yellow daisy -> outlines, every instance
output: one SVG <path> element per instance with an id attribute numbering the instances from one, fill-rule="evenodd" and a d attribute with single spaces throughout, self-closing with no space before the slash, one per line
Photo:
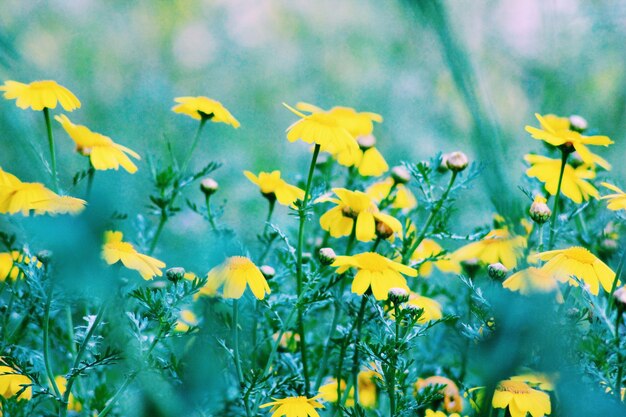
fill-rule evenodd
<path id="1" fill-rule="evenodd" d="M 10 398 L 22 390 L 24 386 L 32 384 L 32 381 L 26 376 L 19 374 L 19 371 L 8 366 L 0 365 L 0 395 L 6 398 Z M 19 396 L 20 399 L 26 399 L 30 400 L 32 397 L 32 391 L 31 387 L 27 387 Z M 0 356 L 0 362 L 2 359 Z"/>
<path id="2" fill-rule="evenodd" d="M 219 288 L 224 286 L 223 293 L 223 297 L 238 299 L 242 297 L 247 285 L 257 299 L 264 299 L 266 292 L 268 295 L 271 291 L 264 276 L 259 269 L 249 258 L 241 256 L 234 256 L 228 258 L 220 265 L 212 269 L 207 276 L 207 292 L 214 292 Z"/>
<path id="3" fill-rule="evenodd" d="M 441 319 L 443 317 L 442 312 L 442 307 L 440 303 L 434 299 L 427 297 L 411 292 L 407 304 L 411 305 L 423 310 L 423 312 L 418 321 L 418 324 L 423 324 L 429 321 Z"/>
<path id="4" fill-rule="evenodd" d="M 271 417 L 320 417 L 316 409 L 323 408 L 325 407 L 323 405 L 316 401 L 318 397 L 308 398 L 304 396 L 299 396 L 295 397 L 291 397 L 280 399 L 272 398 L 274 401 L 261 405 L 260 408 L 271 407 L 270 412 L 272 413 Z"/>
<path id="5" fill-rule="evenodd" d="M 119 231 L 105 231 L 105 242 L 102 249 L 102 258 L 110 265 L 114 264 L 120 261 L 126 268 L 138 271 L 145 280 L 149 280 L 156 276 L 163 276 L 161 269 L 167 265 L 155 258 L 140 253 L 135 249 L 131 243 L 123 242 L 123 233 Z"/>
<path id="6" fill-rule="evenodd" d="M 379 176 L 388 171 L 389 167 L 382 154 L 374 147 L 369 147 L 371 148 L 361 150 L 360 155 L 357 159 L 354 165 L 358 168 L 358 173 L 362 176 Z"/>
<path id="7" fill-rule="evenodd" d="M 445 251 L 438 243 L 431 239 L 425 238 L 420 243 L 412 255 L 411 260 L 419 263 L 418 274 L 423 277 L 427 277 L 431 275 L 434 267 L 445 273 L 452 273 L 459 274 L 461 271 L 461 267 L 460 263 L 454 260 L 449 255 L 440 255 Z M 432 258 L 437 258 L 434 260 L 424 261 L 428 259 Z"/>
<path id="8" fill-rule="evenodd" d="M 111 169 L 118 170 L 120 165 L 128 172 L 132 174 L 136 172 L 137 168 L 127 155 L 127 154 L 136 159 L 141 159 L 139 155 L 130 149 L 116 143 L 110 138 L 101 134 L 92 131 L 85 126 L 73 124 L 66 115 L 58 115 L 54 118 L 59 122 L 70 137 L 76 144 L 76 150 L 83 155 L 89 156 L 91 164 L 95 170 L 107 170 Z"/>
<path id="9" fill-rule="evenodd" d="M 16 99 L 16 106 L 22 109 L 30 108 L 39 112 L 45 108 L 54 109 L 59 102 L 63 109 L 70 112 L 81 107 L 81 103 L 73 93 L 66 88 L 50 80 L 36 81 L 26 84 L 8 80 L 0 87 L 0 91 L 4 91 L 4 98 L 9 99 Z"/>
<path id="10" fill-rule="evenodd" d="M 549 395 L 541 391 L 532 388 L 522 381 L 508 380 L 500 382 L 495 390 L 492 402 L 492 407 L 497 408 L 508 409 L 512 417 L 526 417 L 528 412 L 533 417 L 543 417 L 551 413 L 551 405 Z"/>
<path id="11" fill-rule="evenodd" d="M 21 274 L 21 272 L 16 263 L 30 264 L 30 262 L 36 262 L 36 267 L 41 269 L 42 263 L 35 257 L 28 257 L 18 251 L 12 251 L 10 252 L 0 253 L 0 282 L 4 281 L 8 278 L 14 280 L 18 278 Z"/>
<path id="12" fill-rule="evenodd" d="M 244 171 L 244 175 L 253 183 L 259 187 L 262 194 L 271 200 L 278 200 L 279 203 L 286 206 L 293 206 L 296 200 L 304 200 L 304 190 L 289 184 L 281 178 L 281 172 L 276 170 L 270 173 L 264 172 L 260 172 L 257 176 L 249 171 Z"/>
<path id="13" fill-rule="evenodd" d="M 541 140 L 554 146 L 565 146 L 575 149 L 586 164 L 596 164 L 610 171 L 611 166 L 607 161 L 598 156 L 591 153 L 586 145 L 598 145 L 606 147 L 614 143 L 611 139 L 606 136 L 586 136 L 572 129 L 569 118 L 559 117 L 551 114 L 543 116 L 534 114 L 540 123 L 541 129 L 530 126 L 526 126 L 526 131 L 531 134 L 533 138 Z"/>
<path id="14" fill-rule="evenodd" d="M 407 211 L 417 207 L 417 200 L 408 187 L 403 184 L 397 184 L 395 188 L 395 197 L 390 207 Z M 385 199 L 389 194 L 394 183 L 394 179 L 390 177 L 382 181 L 377 182 L 368 187 L 365 192 L 368 195 L 377 203 L 379 203 Z"/>
<path id="15" fill-rule="evenodd" d="M 471 243 L 458 249 L 453 253 L 452 258 L 456 261 L 460 261 L 472 259 L 477 259 L 485 264 L 502 263 L 506 268 L 511 269 L 517 265 L 518 258 L 521 257 L 523 249 L 526 245 L 526 241 L 525 237 L 512 235 L 507 228 L 493 229 L 480 241 Z"/>
<path id="16" fill-rule="evenodd" d="M 410 292 L 405 279 L 402 274 L 413 277 L 417 276 L 416 270 L 400 263 L 391 260 L 377 253 L 371 252 L 366 252 L 360 254 L 349 256 L 338 256 L 331 266 L 338 267 L 337 273 L 341 274 L 352 268 L 356 268 L 357 272 L 352 283 L 352 292 L 361 295 L 365 293 L 368 288 L 371 288 L 372 292 L 377 300 L 386 300 L 388 297 L 388 293 L 391 288 L 402 288 Z"/>
<path id="17" fill-rule="evenodd" d="M 354 138 L 371 134 L 373 130 L 373 122 L 382 123 L 383 119 L 381 115 L 370 112 L 357 112 L 354 108 L 340 106 L 336 106 L 327 111 L 308 103 L 300 102 L 296 104 L 296 108 L 300 110 L 312 113 L 325 113 L 333 116 Z"/>
<path id="18" fill-rule="evenodd" d="M 445 411 L 449 413 L 454 412 L 461 412 L 463 409 L 463 402 L 457 385 L 451 379 L 441 376 L 434 375 L 424 379 L 420 378 L 414 383 L 414 396 L 421 390 L 429 386 L 444 385 L 440 392 L 443 394 L 443 407 Z"/>
<path id="19" fill-rule="evenodd" d="M 587 180 L 596 178 L 596 173 L 584 165 L 574 168 L 566 163 L 564 170 L 562 181 L 561 192 L 575 203 L 579 204 L 590 197 L 599 198 L 599 192 L 593 185 L 586 181 Z M 523 158 L 532 166 L 526 170 L 526 174 L 530 177 L 534 177 L 544 183 L 546 189 L 551 195 L 555 195 L 557 191 L 561 164 L 560 159 L 552 159 L 538 155 L 529 154 Z"/>
<path id="20" fill-rule="evenodd" d="M 509 277 L 502 283 L 503 287 L 513 291 L 517 291 L 524 295 L 535 293 L 542 293 L 555 291 L 558 287 L 558 281 L 549 273 L 543 269 L 532 267 L 516 272 Z"/>
<path id="21" fill-rule="evenodd" d="M 622 210 L 626 210 L 626 193 L 619 188 L 614 185 L 610 184 L 606 182 L 602 182 L 601 185 L 615 192 L 614 194 L 611 194 L 600 197 L 603 201 L 604 199 L 608 200 L 607 208 L 614 211 Z"/>
<path id="22" fill-rule="evenodd" d="M 613 282 L 615 278 L 615 272 L 608 266 L 585 248 L 581 247 L 572 247 L 565 249 L 555 250 L 544 252 L 534 255 L 536 258 L 548 262 L 540 268 L 542 271 L 549 274 L 554 278 L 562 282 L 567 282 L 571 285 L 576 286 L 579 284 L 571 277 L 576 277 L 589 285 L 589 290 L 592 294 L 597 295 L 601 284 L 606 292 L 611 290 Z"/>
<path id="23" fill-rule="evenodd" d="M 382 378 L 380 373 L 371 369 L 364 369 L 359 372 L 357 376 L 358 398 L 359 403 L 362 407 L 371 409 L 376 407 L 378 396 L 378 389 L 375 381 L 377 379 L 381 380 Z"/>
<path id="24" fill-rule="evenodd" d="M 68 403 L 67 410 L 71 411 L 80 412 L 82 411 L 82 405 L 80 401 L 76 400 L 76 398 L 70 392 L 68 399 Z M 55 376 L 55 382 L 59 390 L 61 395 L 64 395 L 66 390 L 67 384 L 67 379 L 63 376 Z"/>
<path id="25" fill-rule="evenodd" d="M 63 214 L 67 213 L 74 214 L 78 213 L 84 209 L 86 203 L 84 200 L 66 196 L 61 196 L 48 189 L 42 183 L 31 183 L 23 182 L 13 175 L 4 171 L 0 167 L 0 213 L 7 214 L 13 214 L 20 213 L 25 216 L 29 215 L 31 211 L 36 215 L 47 214 Z"/>
<path id="26" fill-rule="evenodd" d="M 340 396 L 344 394 L 346 387 L 346 382 L 342 379 L 339 388 L 337 382 L 336 378 L 330 378 L 324 385 L 320 386 L 319 391 L 319 395 L 320 399 L 326 402 L 335 403 L 338 401 L 338 388 L 340 389 Z M 351 387 L 347 398 L 345 402 L 345 407 L 354 407 L 354 387 Z"/>
<path id="27" fill-rule="evenodd" d="M 208 119 L 216 123 L 224 123 L 237 128 L 241 125 L 234 116 L 218 101 L 202 96 L 197 96 L 195 97 L 178 97 L 173 100 L 178 104 L 171 108 L 176 113 L 185 114 L 197 120 Z"/>
<path id="28" fill-rule="evenodd" d="M 175 331 L 180 332 L 186 332 L 193 326 L 197 326 L 199 322 L 198 318 L 190 309 L 185 309 L 180 311 L 175 327 Z"/>
<path id="29" fill-rule="evenodd" d="M 398 220 L 391 216 L 380 212 L 374 201 L 365 193 L 358 191 L 352 191 L 342 188 L 334 188 L 333 191 L 340 199 L 326 198 L 317 201 L 329 201 L 335 203 L 337 206 L 329 210 L 320 217 L 320 224 L 323 229 L 328 231 L 332 237 L 338 237 L 350 235 L 356 220 L 356 238 L 360 241 L 370 241 L 376 237 L 377 227 L 381 223 L 387 227 L 393 233 L 401 234 L 402 230 L 402 225 Z"/>

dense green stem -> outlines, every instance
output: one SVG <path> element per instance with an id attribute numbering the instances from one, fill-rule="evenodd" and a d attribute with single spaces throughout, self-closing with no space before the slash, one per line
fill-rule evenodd
<path id="1" fill-rule="evenodd" d="M 193 140 L 191 147 L 181 167 L 181 173 L 185 172 L 199 141 L 200 136 L 203 128 L 206 123 L 211 117 L 202 116 Z"/>
<path id="2" fill-rule="evenodd" d="M 43 353 L 44 363 L 46 374 L 57 398 L 61 398 L 61 395 L 55 380 L 54 374 L 51 367 L 49 353 L 49 318 L 52 296 L 52 287 L 50 282 L 50 287 L 47 294 L 44 313 L 43 334 Z"/>
<path id="3" fill-rule="evenodd" d="M 243 389 L 244 383 L 244 378 L 242 368 L 240 355 L 239 350 L 239 341 L 238 330 L 239 326 L 238 319 L 238 299 L 234 299 L 233 302 L 232 332 L 233 346 L 234 358 L 235 366 L 239 384 L 239 389 Z M 246 400 L 244 403 L 247 417 L 251 417 L 249 406 Z"/>
<path id="4" fill-rule="evenodd" d="M 53 184 L 53 190 L 58 193 L 58 185 L 57 170 L 55 148 L 55 144 L 53 136 L 50 118 L 49 109 L 45 106 L 43 110 L 46 126 L 48 140 L 51 158 L 51 165 Z"/>
<path id="5" fill-rule="evenodd" d="M 331 344 L 332 337 L 336 330 L 339 320 L 341 308 L 339 299 L 336 297 L 334 304 L 333 318 L 329 330 L 324 347 L 324 349 L 321 363 L 315 383 L 314 388 L 314 392 L 318 392 L 319 388 L 320 387 L 328 365 L 328 361 L 332 347 Z"/>
<path id="6" fill-rule="evenodd" d="M 561 164 L 557 189 L 555 196 L 554 204 L 552 212 L 552 217 L 550 223 L 550 232 L 548 246 L 548 250 L 552 250 L 556 236 L 556 221 L 557 223 L 559 205 L 563 175 L 569 154 L 569 152 L 562 150 L 561 160 Z"/>

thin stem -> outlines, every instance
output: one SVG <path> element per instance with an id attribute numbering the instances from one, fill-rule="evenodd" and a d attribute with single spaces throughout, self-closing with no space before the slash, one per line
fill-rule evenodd
<path id="1" fill-rule="evenodd" d="M 212 212 L 210 200 L 211 194 L 206 194 L 205 199 L 205 203 L 207 211 L 207 216 L 212 229 L 214 232 L 217 231 L 217 228 L 214 217 Z"/>
<path id="2" fill-rule="evenodd" d="M 382 210 L 384 209 L 395 201 L 397 196 L 397 195 L 393 193 L 396 191 L 398 183 L 394 181 L 387 195 L 379 204 L 378 208 Z"/>
<path id="3" fill-rule="evenodd" d="M 558 217 L 558 213 L 562 182 L 565 167 L 567 163 L 567 159 L 569 155 L 569 152 L 561 150 L 561 164 L 557 189 L 555 196 L 554 204 L 552 212 L 552 217 L 550 223 L 550 233 L 549 237 L 548 250 L 552 250 L 555 241 L 556 235 L 556 222 Z"/>
<path id="4" fill-rule="evenodd" d="M 392 353 L 392 360 L 390 372 L 391 374 L 387 385 L 388 391 L 390 410 L 390 417 L 392 417 L 395 415 L 396 407 L 395 399 L 396 372 L 398 353 L 400 329 L 400 307 L 398 303 L 394 303 L 395 330 L 394 341 L 394 349 Z"/>
<path id="5" fill-rule="evenodd" d="M 626 261 L 626 248 L 623 252 L 618 265 L 609 295 L 609 300 L 607 310 L 607 314 L 610 312 L 614 304 L 615 297 L 612 296 L 616 289 L 621 277 L 625 261 Z"/>
<path id="6" fill-rule="evenodd" d="M 338 323 L 341 309 L 338 299 L 335 299 L 334 306 L 333 317 L 326 340 L 324 347 L 324 351 L 321 364 L 318 373 L 315 383 L 314 388 L 314 392 L 318 392 L 319 388 L 320 387 L 328 365 L 328 360 L 330 355 L 331 347 L 331 343 L 332 337 L 336 330 Z"/>
<path id="7" fill-rule="evenodd" d="M 57 170 L 55 148 L 55 144 L 53 136 L 50 118 L 49 109 L 45 106 L 43 110 L 46 126 L 48 140 L 51 158 L 51 164 L 53 184 L 53 191 L 58 192 L 58 185 Z"/>
<path id="8" fill-rule="evenodd" d="M 267 236 L 268 234 L 269 227 L 274 210 L 276 201 L 275 199 L 268 199 L 269 206 L 268 210 L 268 214 L 265 223 L 264 227 L 263 236 Z"/>
<path id="9" fill-rule="evenodd" d="M 210 117 L 201 116 L 201 119 L 193 140 L 192 145 L 185 159 L 181 168 L 181 173 L 185 172 L 199 141 L 200 136 L 203 128 L 206 123 L 210 118 Z"/>
<path id="10" fill-rule="evenodd" d="M 361 336 L 361 332 L 364 316 L 365 311 L 368 299 L 368 294 L 363 294 L 361 302 L 360 307 L 357 318 L 356 325 L 356 331 L 354 344 L 354 348 L 352 370 L 352 374 L 353 386 L 355 387 L 354 394 L 354 400 L 355 404 L 358 404 L 358 383 L 359 361 L 359 352 L 358 345 L 360 341 Z"/>
<path id="11" fill-rule="evenodd" d="M 241 364 L 241 360 L 239 350 L 239 342 L 238 329 L 239 325 L 238 320 L 238 299 L 234 299 L 233 302 L 232 333 L 233 342 L 234 360 L 240 389 L 243 389 L 244 383 L 244 378 Z M 247 402 L 248 401 L 244 401 L 245 411 L 246 409 L 246 415 L 249 417 L 251 416 L 249 406 Z"/>
<path id="12" fill-rule="evenodd" d="M 617 361 L 618 367 L 615 382 L 615 386 L 614 391 L 617 397 L 617 398 L 621 400 L 621 391 L 623 372 L 623 356 L 621 352 L 620 329 L 620 325 L 622 321 L 623 312 L 620 307 L 617 312 L 615 323 L 615 341 L 617 357 Z"/>
<path id="13" fill-rule="evenodd" d="M 165 224 L 168 218 L 164 211 L 163 210 L 157 228 L 157 229 L 155 233 L 149 249 L 148 254 L 151 255 L 154 251 Z"/>
<path id="14" fill-rule="evenodd" d="M 413 254 L 419 245 L 425 237 L 431 224 L 434 220 L 444 203 L 451 189 L 458 174 L 458 171 L 453 171 L 448 185 L 446 189 L 439 200 L 436 205 L 430 213 L 420 233 L 404 255 L 403 254 L 402 264 L 407 264 Z"/>
<path id="15" fill-rule="evenodd" d="M 43 340 L 43 355 L 46 374 L 53 389 L 57 398 L 62 398 L 60 392 L 55 380 L 50 363 L 49 350 L 49 316 L 51 304 L 52 296 L 52 286 L 50 283 L 50 287 L 47 294 L 44 313 Z"/>
<path id="16" fill-rule="evenodd" d="M 538 253 L 539 253 L 543 252 L 544 242 L 544 224 L 540 224 L 539 226 L 538 235 Z"/>
<path id="17" fill-rule="evenodd" d="M 95 175 L 95 170 L 91 164 L 90 162 L 87 174 L 86 198 L 87 199 L 89 199 L 91 194 L 94 179 Z"/>

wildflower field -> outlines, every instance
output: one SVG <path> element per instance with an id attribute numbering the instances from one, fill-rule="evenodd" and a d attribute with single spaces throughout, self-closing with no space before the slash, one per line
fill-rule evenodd
<path id="1" fill-rule="evenodd" d="M 35 2 L 7 0 L 0 19 L 0 407 L 0 416 L 270 417 L 461 417 L 626 416 L 626 224 L 626 169 L 624 165 L 626 125 L 626 6 L 610 2 L 511 0 L 491 2 L 422 0 L 321 2 L 274 1 L 104 2 L 96 0 Z"/>

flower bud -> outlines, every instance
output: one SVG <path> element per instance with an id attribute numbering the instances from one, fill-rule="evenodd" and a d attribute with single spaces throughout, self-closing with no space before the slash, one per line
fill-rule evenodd
<path id="1" fill-rule="evenodd" d="M 40 250 L 36 255 L 37 260 L 39 260 L 42 264 L 46 266 L 51 262 L 52 258 L 52 252 L 48 250 Z"/>
<path id="2" fill-rule="evenodd" d="M 618 249 L 619 243 L 614 239 L 609 238 L 605 238 L 600 241 L 599 245 L 600 247 L 600 251 L 607 255 L 609 255 L 615 253 Z"/>
<path id="3" fill-rule="evenodd" d="M 262 265 L 259 269 L 266 280 L 270 280 L 274 277 L 276 273 L 274 268 L 268 265 Z"/>
<path id="4" fill-rule="evenodd" d="M 204 178 L 201 182 L 200 184 L 200 188 L 203 193 L 208 197 L 215 193 L 219 189 L 219 185 L 214 179 L 210 178 Z"/>
<path id="5" fill-rule="evenodd" d="M 375 231 L 377 236 L 382 239 L 387 239 L 392 236 L 394 232 L 393 231 L 390 226 L 385 223 L 380 221 L 376 221 L 376 226 Z"/>
<path id="6" fill-rule="evenodd" d="M 186 272 L 184 268 L 180 267 L 173 267 L 166 270 L 166 278 L 170 281 L 174 283 L 176 283 L 184 278 L 185 272 Z"/>
<path id="7" fill-rule="evenodd" d="M 320 249 L 318 254 L 320 262 L 324 265 L 330 265 L 334 262 L 336 258 L 336 254 L 334 250 L 329 247 L 325 247 Z"/>
<path id="8" fill-rule="evenodd" d="M 583 133 L 588 127 L 588 123 L 586 119 L 581 116 L 577 115 L 571 115 L 569 118 L 570 125 L 570 129 L 580 133 Z"/>
<path id="9" fill-rule="evenodd" d="M 371 134 L 367 135 L 357 136 L 356 140 L 361 150 L 366 150 L 371 148 L 375 146 L 376 144 L 376 138 Z"/>
<path id="10" fill-rule="evenodd" d="M 535 198 L 529 209 L 529 213 L 532 220 L 538 224 L 542 224 L 546 222 L 551 218 L 552 212 L 546 203 L 548 201 L 542 196 L 537 195 Z"/>
<path id="11" fill-rule="evenodd" d="M 488 266 L 488 273 L 491 278 L 497 281 L 503 281 L 506 277 L 509 271 L 502 263 L 493 263 Z"/>
<path id="12" fill-rule="evenodd" d="M 410 172 L 406 167 L 402 166 L 396 166 L 391 169 L 391 176 L 395 183 L 398 184 L 405 184 L 409 182 L 411 178 L 411 176 Z"/>
<path id="13" fill-rule="evenodd" d="M 446 159 L 446 165 L 451 171 L 456 172 L 460 172 L 464 170 L 468 165 L 469 161 L 467 156 L 462 152 L 454 152 L 447 154 Z"/>
<path id="14" fill-rule="evenodd" d="M 396 305 L 398 305 L 407 302 L 409 299 L 409 292 L 403 288 L 393 287 L 395 288 L 391 288 L 388 292 L 388 300 Z"/>
<path id="15" fill-rule="evenodd" d="M 626 286 L 622 286 L 613 293 L 613 296 L 618 307 L 618 309 L 623 310 L 626 308 Z"/>

